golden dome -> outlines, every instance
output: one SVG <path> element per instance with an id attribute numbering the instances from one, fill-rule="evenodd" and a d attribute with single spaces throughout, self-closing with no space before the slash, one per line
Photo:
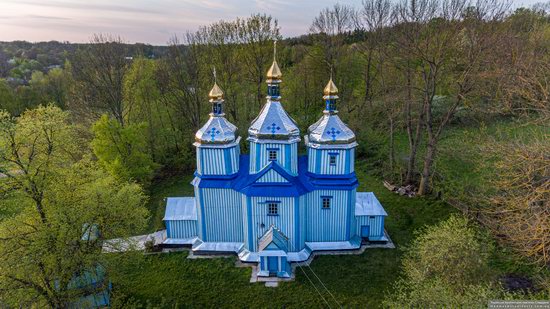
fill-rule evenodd
<path id="1" fill-rule="evenodd" d="M 281 70 L 280 69 L 278 65 L 276 60 L 274 60 L 273 63 L 267 73 L 267 78 L 270 79 L 274 79 L 276 80 L 281 78 L 282 76 Z"/>
<path id="2" fill-rule="evenodd" d="M 334 83 L 331 77 L 325 88 L 324 89 L 324 95 L 325 95 L 329 96 L 338 94 L 338 89 Z"/>
<path id="3" fill-rule="evenodd" d="M 218 100 L 223 99 L 223 94 L 224 94 L 220 87 L 218 86 L 216 82 L 215 81 L 214 85 L 210 91 L 209 94 L 210 99 L 214 100 Z"/>

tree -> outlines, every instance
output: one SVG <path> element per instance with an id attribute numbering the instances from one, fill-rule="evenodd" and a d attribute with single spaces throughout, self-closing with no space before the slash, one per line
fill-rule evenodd
<path id="1" fill-rule="evenodd" d="M 12 88 L 9 85 L 4 79 L 0 79 L 0 107 L 1 109 L 9 111 L 10 113 L 14 113 L 17 109 L 16 103 L 17 99 Z"/>
<path id="2" fill-rule="evenodd" d="M 30 87 L 37 93 L 41 99 L 43 104 L 52 102 L 62 108 L 66 108 L 67 99 L 70 80 L 65 71 L 60 68 L 52 68 L 46 75 L 39 71 L 34 71 L 29 82 Z"/>
<path id="3" fill-rule="evenodd" d="M 144 207 L 145 196 L 138 185 L 119 182 L 107 174 L 90 159 L 81 159 L 81 148 L 73 127 L 68 121 L 68 114 L 52 105 L 27 111 L 16 119 L 2 111 L 0 118 L 0 172 L 7 176 L 0 184 L 0 192 L 17 192 L 19 208 L 14 215 L 0 220 L 0 253 L 2 260 L 0 267 L 0 300 L 9 306 L 64 307 L 70 302 L 91 291 L 68 288 L 75 275 L 95 267 L 102 262 L 101 239 L 127 236 L 134 231 L 142 229 L 146 222 L 147 211 Z M 96 226 L 101 236 L 96 239 L 84 237 L 89 226 Z M 0 207 L 9 202 L 0 199 Z"/>
<path id="4" fill-rule="evenodd" d="M 45 215 L 45 222 L 33 208 L 23 208 L 19 214 L 0 222 L 0 253 L 4 259 L 0 269 L 0 298 L 8 304 L 60 308 L 82 296 L 105 289 L 108 281 L 104 281 L 92 291 L 68 288 L 75 275 L 89 271 L 102 264 L 101 241 L 105 239 L 128 236 L 132 232 L 138 231 L 145 227 L 147 212 L 144 206 L 145 197 L 140 187 L 135 184 L 121 183 L 108 175 L 92 161 L 86 160 L 61 169 L 55 173 L 56 181 L 49 184 L 45 193 L 43 207 Z M 84 237 L 89 226 L 96 227 L 101 237 L 97 239 L 89 239 Z"/>
<path id="5" fill-rule="evenodd" d="M 547 133 L 533 131 L 531 135 L 531 141 L 521 141 L 521 140 L 501 142 L 493 140 L 480 147 L 480 151 L 483 155 L 483 161 L 486 169 L 494 172 L 487 175 L 487 184 L 494 190 L 488 190 L 478 199 L 482 204 L 487 206 L 479 210 L 482 221 L 497 235 L 501 235 L 501 239 L 517 251 L 528 257 L 542 267 L 547 267 L 550 263 L 550 159 L 548 155 L 550 151 L 550 144 Z"/>
<path id="6" fill-rule="evenodd" d="M 127 59 L 129 51 L 127 45 L 123 42 L 121 38 L 109 35 L 97 34 L 93 36 L 90 44 L 82 46 L 75 54 L 74 59 L 71 63 L 75 82 L 72 94 L 72 99 L 73 109 L 78 111 L 88 117 L 90 113 L 94 115 L 109 113 L 120 125 L 124 126 L 126 114 L 129 107 L 123 104 L 123 84 L 124 76 L 129 66 L 129 60 Z"/>
<path id="7" fill-rule="evenodd" d="M 492 249 L 490 239 L 473 226 L 465 219 L 457 216 L 453 216 L 446 220 L 434 226 L 427 227 L 416 233 L 416 237 L 408 249 L 403 259 L 403 275 L 394 286 L 394 292 L 387 297 L 385 305 L 392 308 L 415 307 L 425 308 L 446 307 L 484 307 L 490 299 L 494 299 L 505 296 L 499 286 L 494 284 L 494 275 L 489 268 L 489 257 Z"/>
<path id="8" fill-rule="evenodd" d="M 0 113 L 0 172 L 7 176 L 9 181 L 5 184 L 9 190 L 17 188 L 25 192 L 28 198 L 33 200 L 36 211 L 45 224 L 47 220 L 47 215 L 44 209 L 44 197 L 46 189 L 52 179 L 55 179 L 53 173 L 53 167 L 61 167 L 66 164 L 75 162 L 79 155 L 74 132 L 68 122 L 68 114 L 50 104 L 46 107 L 40 106 L 33 110 L 29 110 L 24 113 L 16 120 L 6 112 Z"/>
<path id="9" fill-rule="evenodd" d="M 147 141 L 142 138 L 147 128 L 147 123 L 129 124 L 123 128 L 115 119 L 109 119 L 108 115 L 103 115 L 92 127 L 94 137 L 91 143 L 92 148 L 100 163 L 115 177 L 123 181 L 130 181 L 134 180 L 147 185 L 152 178 L 157 165 L 153 161 L 147 147 Z"/>
<path id="10" fill-rule="evenodd" d="M 263 14 L 256 14 L 244 19 L 237 19 L 236 23 L 241 50 L 241 54 L 243 58 L 243 64 L 247 71 L 246 77 L 249 82 L 254 83 L 256 92 L 256 102 L 259 110 L 264 103 L 265 76 L 273 56 L 272 44 L 273 40 L 280 39 L 280 30 L 278 25 L 278 21 L 270 16 Z"/>

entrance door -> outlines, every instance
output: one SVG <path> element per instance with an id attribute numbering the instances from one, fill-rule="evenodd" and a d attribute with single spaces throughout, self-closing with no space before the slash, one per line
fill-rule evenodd
<path id="1" fill-rule="evenodd" d="M 278 271 L 278 257 L 274 256 L 269 256 L 268 259 L 268 270 L 271 276 L 272 275 L 276 275 Z"/>
<path id="2" fill-rule="evenodd" d="M 368 238 L 370 233 L 370 226 L 368 225 L 365 225 L 361 226 L 361 237 L 364 238 Z"/>

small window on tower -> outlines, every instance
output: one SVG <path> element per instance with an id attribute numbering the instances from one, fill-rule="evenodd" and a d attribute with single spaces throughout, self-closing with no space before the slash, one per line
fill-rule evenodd
<path id="1" fill-rule="evenodd" d="M 268 215 L 274 216 L 278 215 L 278 203 L 273 203 L 271 202 L 267 204 L 268 206 Z"/>
<path id="2" fill-rule="evenodd" d="M 336 155 L 330 155 L 329 158 L 329 164 L 332 165 L 336 165 L 336 159 L 337 159 Z"/>
<path id="3" fill-rule="evenodd" d="M 268 159 L 271 161 L 276 161 L 277 159 L 277 151 L 275 150 L 269 150 L 268 153 Z"/>
<path id="4" fill-rule="evenodd" d="M 331 207 L 331 198 L 327 197 L 323 197 L 322 200 L 322 209 L 330 209 Z"/>

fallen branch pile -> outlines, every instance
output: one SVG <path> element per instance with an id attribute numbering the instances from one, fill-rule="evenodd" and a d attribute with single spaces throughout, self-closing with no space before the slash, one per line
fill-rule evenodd
<path id="1" fill-rule="evenodd" d="M 386 181 L 383 181 L 383 185 L 389 190 L 403 196 L 407 196 L 411 198 L 415 196 L 417 188 L 415 186 L 411 185 L 404 186 L 398 187 L 395 186 Z"/>

